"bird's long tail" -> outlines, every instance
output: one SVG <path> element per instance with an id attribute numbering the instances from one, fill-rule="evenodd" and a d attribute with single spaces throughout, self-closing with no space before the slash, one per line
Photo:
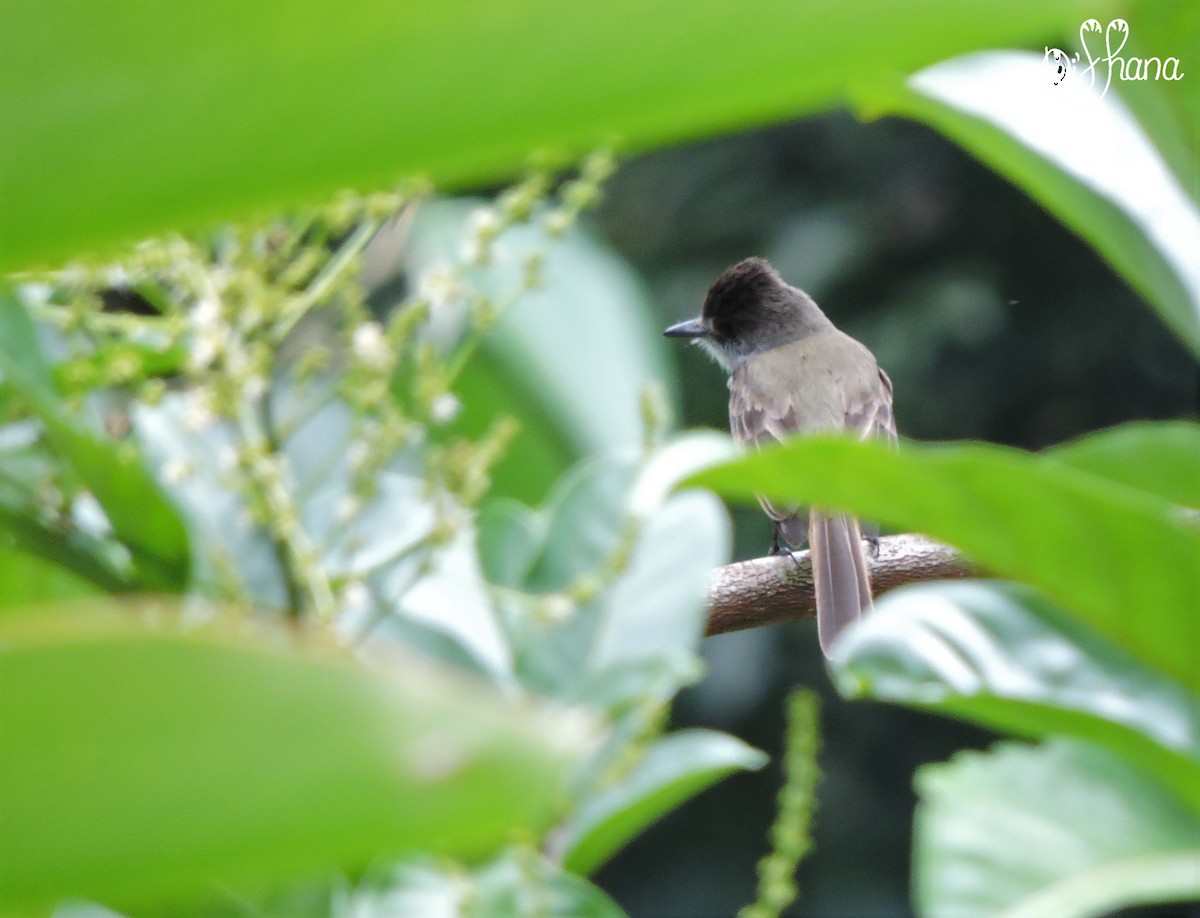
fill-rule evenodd
<path id="1" fill-rule="evenodd" d="M 855 622 L 873 606 L 867 563 L 859 523 L 854 517 L 844 514 L 826 515 L 814 510 L 809 516 L 809 542 L 815 589 L 819 641 L 827 658 L 834 642 L 843 629 Z"/>

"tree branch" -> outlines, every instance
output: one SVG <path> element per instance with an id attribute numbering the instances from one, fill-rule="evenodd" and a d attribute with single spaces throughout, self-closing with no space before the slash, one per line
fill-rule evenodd
<path id="1" fill-rule="evenodd" d="M 809 551 L 800 551 L 790 558 L 786 555 L 759 558 L 727 565 L 715 571 L 709 598 L 709 616 L 706 634 L 713 635 L 815 616 L 815 596 Z M 906 583 L 973 576 L 977 572 L 964 557 L 952 548 L 921 535 L 905 534 L 880 538 L 878 555 L 869 559 L 872 586 L 876 595 Z"/>

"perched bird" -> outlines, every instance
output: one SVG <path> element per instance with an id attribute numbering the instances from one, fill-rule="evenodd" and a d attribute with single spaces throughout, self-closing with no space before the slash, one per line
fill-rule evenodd
<path id="1" fill-rule="evenodd" d="M 700 317 L 669 327 L 665 336 L 688 338 L 703 346 L 729 374 L 731 434 L 740 445 L 760 446 L 801 434 L 847 430 L 863 438 L 878 436 L 896 442 L 891 382 L 866 347 L 837 329 L 808 294 L 786 283 L 766 259 L 748 258 L 725 270 L 709 289 Z M 820 644 L 826 656 L 839 633 L 871 608 L 872 601 L 863 532 L 854 516 L 782 505 L 759 496 L 761 506 L 774 523 L 772 554 L 803 546 L 807 536 L 812 563 Z M 865 537 L 874 546 L 878 543 L 874 530 Z"/>

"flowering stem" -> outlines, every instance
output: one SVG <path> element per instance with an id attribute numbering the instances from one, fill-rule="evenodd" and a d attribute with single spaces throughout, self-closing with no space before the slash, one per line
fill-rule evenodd
<path id="1" fill-rule="evenodd" d="M 286 337 L 304 315 L 324 298 L 341 278 L 343 274 L 378 231 L 382 221 L 376 219 L 367 219 L 362 222 L 342 245 L 317 276 L 303 292 L 292 298 L 285 304 L 283 312 L 274 329 L 274 336 L 277 342 Z"/>

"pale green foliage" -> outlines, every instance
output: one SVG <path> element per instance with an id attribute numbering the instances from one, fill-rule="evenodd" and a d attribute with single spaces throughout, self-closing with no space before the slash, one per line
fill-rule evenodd
<path id="1" fill-rule="evenodd" d="M 405 645 L 472 674 L 502 705 L 545 695 L 572 709 L 582 736 L 606 735 L 602 743 L 577 744 L 567 786 L 544 781 L 515 796 L 485 770 L 473 774 L 418 715 L 400 706 L 396 745 L 431 780 L 463 779 L 447 796 L 447 833 L 419 821 L 399 835 L 377 825 L 355 843 L 284 844 L 292 867 L 360 869 L 372 837 L 399 867 L 376 872 L 362 885 L 336 879 L 346 899 L 323 897 L 329 913 L 369 914 L 439 883 L 462 914 L 490 914 L 495 901 L 532 914 L 542 908 L 615 914 L 605 895 L 563 869 L 590 872 L 658 815 L 734 770 L 760 767 L 765 757 L 731 737 L 709 731 L 663 736 L 670 699 L 696 676 L 707 573 L 728 556 L 728 525 L 719 504 L 708 494 L 671 495 L 666 485 L 695 463 L 691 441 L 667 438 L 668 396 L 643 350 L 628 348 L 632 384 L 625 416 L 644 419 L 643 430 L 567 473 L 537 511 L 500 498 L 491 471 L 524 432 L 517 418 L 495 410 L 470 429 L 459 416 L 491 405 L 462 404 L 457 392 L 487 360 L 529 360 L 494 350 L 495 332 L 535 294 L 567 311 L 592 270 L 586 261 L 563 282 L 555 249 L 587 253 L 597 245 L 574 226 L 613 166 L 602 151 L 563 183 L 539 169 L 489 203 L 475 206 L 449 256 L 423 262 L 407 252 L 426 241 L 418 211 L 438 206 L 421 187 L 366 197 L 343 195 L 326 207 L 190 239 L 179 236 L 141 244 L 125 260 L 24 277 L 0 315 L 14 331 L 0 357 L 16 396 L 2 405 L 37 476 L 15 477 L 1 498 L 25 527 L 16 549 L 62 567 L 57 595 L 69 595 L 64 532 L 73 531 L 80 557 L 70 565 L 94 592 L 153 588 L 185 593 L 191 615 L 204 615 L 200 597 L 226 600 L 235 621 L 255 606 L 289 618 L 366 661 L 403 666 Z M 186 807 L 189 770 L 179 765 L 189 712 L 170 708 L 189 691 L 154 672 L 159 658 L 183 653 L 170 642 L 127 665 L 175 726 L 159 748 L 110 724 L 106 755 L 90 752 L 88 731 L 71 759 L 94 763 L 93 773 L 63 775 L 64 786 L 9 782 L 26 799 L 88 800 L 93 781 L 119 787 L 127 756 Z M 209 842 L 202 821 L 178 820 L 176 844 L 141 895 L 204 894 L 203 879 L 239 875 L 236 837 Z M 75 881 L 95 896 L 138 886 L 122 859 L 89 878 L 75 869 L 93 855 L 66 840 L 25 869 L 36 881 L 0 880 L 0 901 L 30 902 Z M 247 790 L 205 799 L 203 810 L 252 832 L 258 765 L 298 755 L 295 734 L 262 723 L 243 732 Z M 104 666 L 127 652 L 122 643 L 99 644 L 51 607 L 21 617 Z M 383 808 L 412 806 L 411 789 L 359 785 L 353 811 L 337 810 L 339 828 L 372 821 L 371 793 Z M 18 681 L 8 699 L 35 695 L 48 722 L 68 723 L 79 691 L 67 682 L 58 692 Z M 114 792 L 109 830 L 133 851 L 152 812 Z M 491 832 L 480 870 L 447 862 L 421 869 L 422 853 L 481 853 L 473 826 Z M 186 706 L 210 720 L 266 717 L 271 705 L 222 705 Z M 316 770 L 296 806 L 322 810 L 341 793 Z M 270 871 L 268 860 L 243 860 L 251 897 L 290 874 Z M 620 279 L 607 264 L 591 283 L 598 309 L 628 308 L 603 285 Z M 503 816 L 452 805 L 491 791 L 512 799 Z M 230 779 L 227 769 L 206 769 L 200 756 L 194 779 L 219 791 Z M 55 744 L 29 741 L 11 759 L 28 764 L 51 754 Z M 254 680 L 262 666 L 223 664 L 227 681 Z M 113 716 L 154 724 L 128 697 Z M 328 730 L 330 758 L 354 756 L 336 731 Z M 138 525 L 152 506 L 163 519 L 152 539 Z M 511 753 L 501 735 L 485 753 L 500 760 Z M 153 312 L 101 311 L 102 300 Z M 13 636 L 14 663 L 33 652 Z M 75 522 L 86 505 L 94 521 L 84 530 Z M 25 714 L 0 702 L 0 720 Z M 562 755 L 529 771 L 563 768 Z M 497 843 L 506 822 L 521 830 Z"/>

